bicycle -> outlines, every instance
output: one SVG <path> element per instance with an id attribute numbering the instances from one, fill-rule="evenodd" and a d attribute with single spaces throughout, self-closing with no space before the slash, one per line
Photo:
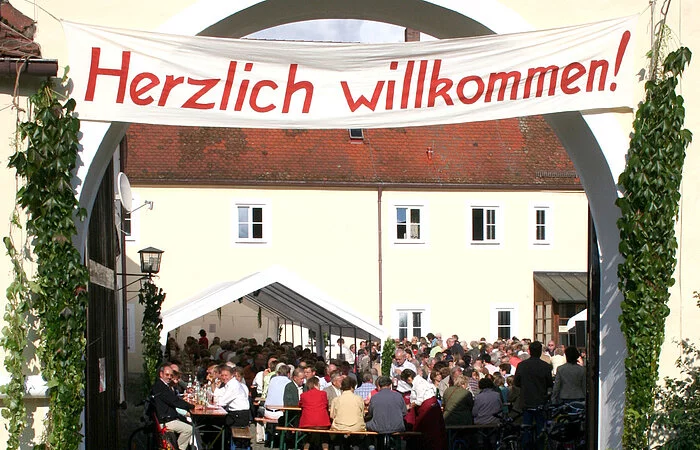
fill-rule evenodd
<path id="1" fill-rule="evenodd" d="M 148 396 L 144 402 L 138 404 L 137 406 L 144 406 L 144 412 L 141 418 L 142 425 L 132 432 L 129 437 L 127 450 L 177 450 L 177 441 L 175 436 L 172 432 L 168 431 L 166 427 L 161 425 L 155 416 L 152 396 Z"/>
<path id="2" fill-rule="evenodd" d="M 551 408 L 546 429 L 548 450 L 582 450 L 586 448 L 585 419 L 585 404 L 581 403 L 573 402 Z"/>
<path id="3" fill-rule="evenodd" d="M 521 416 L 521 412 L 516 410 L 512 411 L 516 413 L 515 417 L 508 414 L 500 413 L 496 416 L 502 420 L 498 429 L 498 436 L 496 444 L 496 450 L 521 450 L 521 426 L 516 423 L 516 419 Z"/>

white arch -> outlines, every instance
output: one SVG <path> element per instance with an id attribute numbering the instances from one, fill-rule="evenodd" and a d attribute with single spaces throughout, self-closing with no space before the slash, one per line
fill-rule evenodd
<path id="1" fill-rule="evenodd" d="M 616 225 L 620 210 L 613 204 L 617 198 L 616 178 L 623 169 L 628 140 L 611 114 L 583 116 L 579 113 L 552 114 L 546 118 L 566 148 L 578 172 L 587 195 L 597 232 L 601 259 L 600 375 L 599 432 L 598 448 L 620 448 L 624 399 L 624 359 L 626 352 L 625 342 L 618 323 L 621 295 L 618 289 L 617 267 L 620 260 L 618 249 L 619 235 Z M 518 13 L 493 0 L 466 2 L 459 0 L 353 0 L 299 0 L 294 2 L 287 0 L 202 0 L 175 15 L 156 31 L 227 37 L 240 37 L 272 26 L 304 20 L 327 18 L 349 18 L 375 20 L 415 28 L 440 38 L 524 31 L 533 29 Z M 103 173 L 128 124 L 83 123 L 83 163 L 76 176 L 81 206 L 90 211 Z M 83 250 L 87 231 L 87 220 L 78 225 L 77 247 Z"/>

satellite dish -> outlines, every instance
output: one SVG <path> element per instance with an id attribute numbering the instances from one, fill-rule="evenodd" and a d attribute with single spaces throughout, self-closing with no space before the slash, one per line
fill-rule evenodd
<path id="1" fill-rule="evenodd" d="M 131 212 L 132 210 L 132 193 L 130 183 L 127 176 L 123 172 L 119 172 L 118 177 L 118 191 L 119 199 L 123 207 L 126 211 Z"/>

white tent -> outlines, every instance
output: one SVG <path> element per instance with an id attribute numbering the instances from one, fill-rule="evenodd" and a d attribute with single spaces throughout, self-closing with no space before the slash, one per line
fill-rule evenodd
<path id="1" fill-rule="evenodd" d="M 163 328 L 161 334 L 161 342 L 166 343 L 167 333 L 193 320 L 239 299 L 257 306 L 275 315 L 281 320 L 286 320 L 317 332 L 320 337 L 325 331 L 330 335 L 340 335 L 367 340 L 372 338 L 384 340 L 387 334 L 383 327 L 366 319 L 369 314 L 356 312 L 321 291 L 316 287 L 283 267 L 276 265 L 236 281 L 230 281 L 216 284 L 176 306 L 163 312 Z M 318 339 L 319 346 L 318 351 L 322 352 L 323 339 Z"/>
<path id="2" fill-rule="evenodd" d="M 576 326 L 576 322 L 585 321 L 583 322 L 587 321 L 587 309 L 585 309 L 576 314 L 567 321 L 567 330 L 570 330 Z"/>

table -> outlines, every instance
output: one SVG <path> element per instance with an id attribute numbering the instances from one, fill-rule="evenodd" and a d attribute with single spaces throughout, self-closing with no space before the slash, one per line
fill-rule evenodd
<path id="1" fill-rule="evenodd" d="M 219 406 L 213 405 L 207 405 L 205 409 L 190 410 L 190 415 L 192 419 L 193 431 L 193 436 L 197 433 L 210 433 L 215 434 L 214 438 L 211 441 L 212 445 L 218 439 L 221 441 L 221 450 L 225 450 L 225 444 L 224 433 L 226 428 L 225 424 L 225 420 L 227 413 L 225 409 Z M 215 430 L 201 430 L 205 426 L 211 426 Z M 213 448 L 203 441 L 205 448 L 209 450 Z"/>

